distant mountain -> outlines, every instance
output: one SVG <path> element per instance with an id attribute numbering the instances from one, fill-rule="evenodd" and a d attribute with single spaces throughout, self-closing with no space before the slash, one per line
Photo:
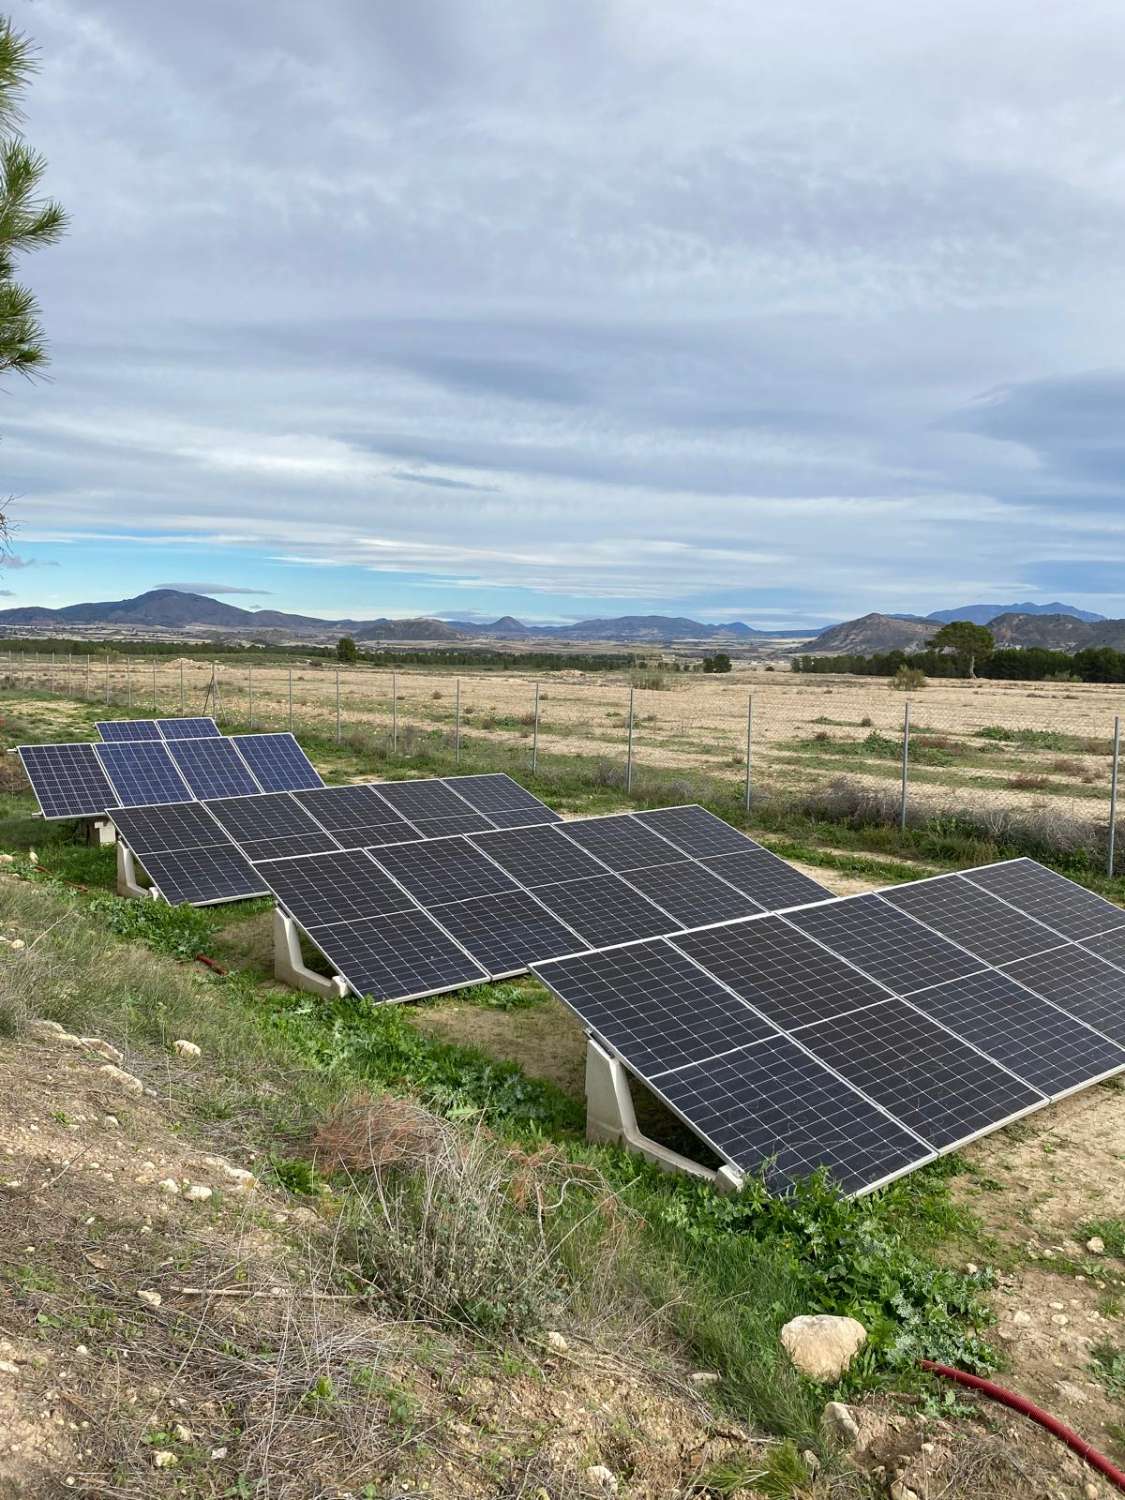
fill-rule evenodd
<path id="1" fill-rule="evenodd" d="M 808 649 L 829 654 L 874 654 L 898 649 L 907 651 L 921 648 L 934 634 L 937 627 L 934 622 L 917 617 L 892 616 L 879 613 L 870 613 L 860 618 L 830 627 L 818 634 Z"/>
<path id="2" fill-rule="evenodd" d="M 508 615 L 488 624 L 451 619 L 448 623 L 462 633 L 499 639 L 558 639 L 577 642 L 668 643 L 679 641 L 748 641 L 768 639 L 808 639 L 815 633 L 812 629 L 761 630 L 741 622 L 711 625 L 685 617 L 666 617 L 657 614 L 585 620 L 563 625 L 528 625 Z"/>
<path id="3" fill-rule="evenodd" d="M 973 604 L 932 612 L 926 617 L 930 620 L 945 623 L 957 620 L 968 620 L 976 624 L 987 625 L 1000 616 L 1009 615 L 1066 615 L 1088 623 L 1098 622 L 1107 618 L 1099 614 L 1083 610 L 1075 606 L 1057 602 L 1042 605 L 1026 602 L 1009 604 Z"/>
<path id="4" fill-rule="evenodd" d="M 991 619 L 988 625 L 998 648 L 1025 648 L 1039 647 L 1071 653 L 1086 647 L 1103 645 L 1125 651 L 1125 620 L 1099 619 L 1087 622 L 1069 613 L 1044 614 L 1009 611 Z M 837 654 L 875 654 L 893 650 L 914 651 L 924 647 L 942 623 L 932 617 L 925 619 L 869 614 L 821 632 L 805 649 L 814 653 Z"/>

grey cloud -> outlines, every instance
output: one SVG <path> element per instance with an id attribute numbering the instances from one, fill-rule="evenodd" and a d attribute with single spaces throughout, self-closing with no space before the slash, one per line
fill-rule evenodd
<path id="1" fill-rule="evenodd" d="M 201 582 L 173 582 L 169 583 L 159 583 L 152 586 L 157 589 L 167 589 L 204 595 L 269 595 L 272 591 L 258 588 Z"/>
<path id="2" fill-rule="evenodd" d="M 6 568 L 14 570 L 19 570 L 36 567 L 57 567 L 59 563 L 49 560 L 23 557 L 13 553 L 0 551 L 0 568 Z"/>

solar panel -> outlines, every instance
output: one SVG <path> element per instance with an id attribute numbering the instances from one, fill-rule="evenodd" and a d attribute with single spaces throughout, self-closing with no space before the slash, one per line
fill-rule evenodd
<path id="1" fill-rule="evenodd" d="M 228 836 L 200 803 L 190 802 L 163 806 L 127 808 L 110 807 L 109 815 L 130 846 L 138 854 L 155 851 L 168 852 L 229 842 Z"/>
<path id="2" fill-rule="evenodd" d="M 762 908 L 692 860 L 681 860 L 675 863 L 629 871 L 625 877 L 629 883 L 670 914 L 681 927 L 692 927 L 760 913 Z"/>
<path id="3" fill-rule="evenodd" d="M 550 824 L 558 824 L 564 821 L 561 815 L 545 807 L 536 811 L 526 808 L 506 811 L 490 810 L 486 817 L 492 826 L 503 829 Z"/>
<path id="4" fill-rule="evenodd" d="M 670 918 L 617 875 L 606 873 L 596 877 L 537 887 L 535 893 L 547 908 L 573 929 L 593 947 L 604 947 L 638 938 L 654 936 L 669 931 Z"/>
<path id="5" fill-rule="evenodd" d="M 885 990 L 776 916 L 714 927 L 675 936 L 674 943 L 783 1029 L 791 1030 L 888 998 Z"/>
<path id="6" fill-rule="evenodd" d="M 333 837 L 321 828 L 307 812 L 285 792 L 252 796 L 208 800 L 205 805 L 220 824 L 255 863 L 270 859 L 338 850 L 339 845 Z"/>
<path id="7" fill-rule="evenodd" d="M 678 851 L 630 814 L 573 820 L 565 825 L 564 835 L 616 872 L 671 863 L 677 859 Z"/>
<path id="8" fill-rule="evenodd" d="M 220 736 L 220 731 L 215 720 L 209 717 L 186 717 L 175 719 L 160 719 L 156 721 L 161 734 L 167 741 Z"/>
<path id="9" fill-rule="evenodd" d="M 427 914 L 417 911 L 405 911 L 379 917 L 307 928 L 308 936 L 336 968 L 355 994 L 383 1001 L 412 999 L 487 980 L 489 975 L 454 942 Z"/>
<path id="10" fill-rule="evenodd" d="M 255 794 L 261 789 L 228 738 L 200 737 L 167 743 L 167 750 L 194 795 L 199 799 Z"/>
<path id="11" fill-rule="evenodd" d="M 446 784 L 458 795 L 465 799 L 473 809 L 491 816 L 496 812 L 505 812 L 523 809 L 534 814 L 551 812 L 544 803 L 504 773 L 487 773 L 446 778 Z M 525 820 L 531 824 L 539 820 L 533 816 Z"/>
<path id="12" fill-rule="evenodd" d="M 99 816 L 118 800 L 92 745 L 80 744 L 50 744 L 19 747 L 18 753 L 44 816 L 49 819 Z"/>
<path id="13" fill-rule="evenodd" d="M 764 848 L 754 847 L 739 853 L 707 857 L 700 862 L 767 910 L 772 911 L 807 903 L 831 899 L 833 893 Z"/>
<path id="14" fill-rule="evenodd" d="M 1026 914 L 1039 920 L 1066 938 L 1080 939 L 1108 930 L 1125 927 L 1125 910 L 1090 891 L 1028 859 L 1019 859 L 963 873 L 963 878 L 1002 899 Z"/>
<path id="15" fill-rule="evenodd" d="M 1125 1045 L 1125 973 L 1078 945 L 1068 944 L 1050 952 L 1005 965 L 1003 971 L 1030 989 L 1106 1035 L 1119 1044 Z"/>
<path id="16" fill-rule="evenodd" d="M 168 748 L 163 742 L 133 741 L 104 743 L 96 747 L 96 752 L 117 793 L 115 801 L 125 806 L 192 801 L 192 794 L 169 755 Z"/>
<path id="17" fill-rule="evenodd" d="M 463 816 L 468 812 L 465 802 L 440 779 L 430 779 L 379 783 L 378 793 L 394 808 L 412 822 L 422 819 L 436 819 Z"/>
<path id="18" fill-rule="evenodd" d="M 553 916 L 529 892 L 514 891 L 464 900 L 431 908 L 431 913 L 494 978 L 507 977 L 525 971 L 531 961 L 572 953 L 584 947 L 582 940 Z"/>
<path id="19" fill-rule="evenodd" d="M 95 725 L 102 742 L 160 741 L 161 735 L 156 720 L 122 720 L 120 721 L 97 721 Z"/>
<path id="20" fill-rule="evenodd" d="M 507 831 L 499 831 L 471 839 L 473 844 L 502 866 L 519 884 L 531 889 L 545 885 L 604 873 L 603 866 L 550 827 L 537 826 Z"/>
<path id="21" fill-rule="evenodd" d="M 1125 1066 L 1125 1050 L 996 971 L 986 971 L 923 990 L 913 998 L 913 1004 L 1047 1095 L 1057 1097 Z"/>
<path id="22" fill-rule="evenodd" d="M 463 813 L 433 818 L 416 817 L 412 821 L 423 838 L 430 839 L 490 831 L 494 825 L 484 815 L 472 812 Z"/>
<path id="23" fill-rule="evenodd" d="M 950 1149 L 1045 1102 L 1043 1095 L 922 1015 L 904 1001 L 893 997 L 860 1011 L 835 1016 L 802 1029 L 798 1039 L 818 1057 L 938 1150 Z"/>
<path id="24" fill-rule="evenodd" d="M 418 840 L 422 835 L 383 800 L 370 784 L 353 784 L 293 792 L 293 797 L 345 847 L 370 847 Z"/>
<path id="25" fill-rule="evenodd" d="M 786 921 L 827 946 L 891 989 L 904 994 L 982 970 L 983 961 L 942 938 L 872 893 L 805 908 L 787 915 Z"/>
<path id="26" fill-rule="evenodd" d="M 732 853 L 739 853 L 761 847 L 755 841 L 740 833 L 724 821 L 698 805 L 688 805 L 635 813 L 635 819 L 659 834 L 685 853 L 695 858 Z"/>
<path id="27" fill-rule="evenodd" d="M 1105 960 L 1112 963 L 1119 968 L 1125 969 L 1125 929 L 1120 928 L 1083 940 L 1081 946 Z"/>
<path id="28" fill-rule="evenodd" d="M 421 842 L 377 850 L 373 857 L 423 905 L 430 906 L 500 892 L 511 892 L 518 889 L 516 883 L 465 839 L 454 838 L 432 842 Z"/>
<path id="29" fill-rule="evenodd" d="M 989 963 L 998 965 L 1058 946 L 1061 939 L 1046 927 L 991 896 L 959 875 L 952 875 L 923 880 L 882 892 L 880 898 L 919 920 Z"/>
<path id="30" fill-rule="evenodd" d="M 606 1043 L 644 1077 L 653 1078 L 777 1034 L 776 1029 L 662 938 L 533 966 L 534 973 Z"/>
<path id="31" fill-rule="evenodd" d="M 652 1085 L 654 1091 L 727 1160 L 747 1173 L 761 1171 L 773 1191 L 783 1191 L 798 1179 L 823 1167 L 845 1194 L 870 1190 L 930 1160 L 934 1154 L 899 1124 L 800 1049 L 792 1040 L 778 1035 L 728 1055 L 664 1075 Z"/>
<path id="32" fill-rule="evenodd" d="M 194 907 L 267 894 L 267 887 L 244 854 L 230 843 L 163 852 L 155 851 L 138 855 L 146 871 L 165 899 L 173 905 L 188 901 Z"/>
<path id="33" fill-rule="evenodd" d="M 277 859 L 259 864 L 256 871 L 293 917 L 306 927 L 337 922 L 347 922 L 416 908 L 411 898 L 361 851 L 341 851 L 304 857 Z"/>
<path id="34" fill-rule="evenodd" d="M 323 781 L 293 736 L 288 733 L 261 733 L 233 736 L 233 742 L 258 782 L 267 791 L 293 790 L 323 786 Z"/>

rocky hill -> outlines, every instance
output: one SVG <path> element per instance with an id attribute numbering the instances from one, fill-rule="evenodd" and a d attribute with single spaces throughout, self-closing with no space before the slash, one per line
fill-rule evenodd
<path id="1" fill-rule="evenodd" d="M 1088 623 L 1092 623 L 1104 620 L 1105 616 L 1056 601 L 1045 604 L 1023 602 L 1008 604 L 971 604 L 931 612 L 926 618 L 941 623 L 945 623 L 957 620 L 967 620 L 977 624 L 988 625 L 999 617 L 1012 614 L 1027 615 L 1067 615 Z"/>
<path id="2" fill-rule="evenodd" d="M 807 649 L 818 653 L 835 654 L 870 654 L 898 649 L 908 651 L 922 648 L 933 636 L 939 627 L 935 622 L 917 618 L 906 618 L 873 612 L 857 619 L 834 626 L 820 633 Z"/>

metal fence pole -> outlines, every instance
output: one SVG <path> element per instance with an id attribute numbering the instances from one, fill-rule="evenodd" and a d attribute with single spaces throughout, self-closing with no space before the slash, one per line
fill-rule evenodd
<path id="1" fill-rule="evenodd" d="M 902 757 L 901 801 L 900 806 L 900 831 L 905 832 L 907 820 L 909 770 L 910 716 L 910 704 L 909 700 L 905 703 L 904 714 Z"/>
<path id="2" fill-rule="evenodd" d="M 152 665 L 152 704 L 155 717 L 157 713 L 157 662 L 155 656 Z"/>
<path id="3" fill-rule="evenodd" d="M 1107 873 L 1111 878 L 1114 874 L 1116 830 L 1120 748 L 1120 716 L 1114 722 L 1113 752 L 1111 778 L 1110 812 L 1108 838 Z"/>
<path id="4" fill-rule="evenodd" d="M 752 758 L 753 702 L 751 693 L 748 698 L 746 737 L 746 751 L 744 805 L 745 811 L 749 813 L 751 806 Z"/>
<path id="5" fill-rule="evenodd" d="M 341 711 L 340 688 L 340 672 L 338 666 L 335 673 L 336 720 L 336 744 L 339 746 L 341 742 Z"/>
<path id="6" fill-rule="evenodd" d="M 132 709 L 132 667 L 131 658 L 126 658 L 127 696 L 127 708 L 130 713 Z"/>
<path id="7" fill-rule="evenodd" d="M 185 703 L 185 691 L 184 668 L 183 658 L 181 657 L 179 664 L 180 705 L 180 715 L 184 718 L 186 712 Z"/>
<path id="8" fill-rule="evenodd" d="M 110 676 L 110 652 L 106 649 L 105 656 L 105 704 L 108 709 L 111 699 Z"/>
<path id="9" fill-rule="evenodd" d="M 455 763 L 459 768 L 461 761 L 461 683 L 459 677 L 455 682 L 455 733 L 454 737 Z"/>
<path id="10" fill-rule="evenodd" d="M 398 695 L 397 670 L 392 672 L 392 753 L 397 755 L 398 747 Z"/>
<path id="11" fill-rule="evenodd" d="M 218 683 L 216 661 L 212 660 L 212 668 L 211 687 L 212 709 L 215 719 L 217 725 L 219 721 L 219 685 Z"/>
<path id="12" fill-rule="evenodd" d="M 291 663 L 288 669 L 288 724 L 290 733 L 293 733 L 293 671 Z"/>
<path id="13" fill-rule="evenodd" d="M 535 775 L 537 771 L 540 712 L 540 684 L 536 681 L 535 688 L 533 722 L 533 733 L 531 763 L 531 775 Z"/>
<path id="14" fill-rule="evenodd" d="M 627 754 L 625 787 L 626 793 L 631 793 L 633 769 L 634 713 L 634 702 L 635 688 L 631 686 L 629 692 L 628 727 Z"/>
<path id="15" fill-rule="evenodd" d="M 85 684 L 84 689 L 84 699 L 88 701 L 91 696 L 91 655 L 87 652 L 86 657 Z"/>
<path id="16" fill-rule="evenodd" d="M 56 692 L 56 653 L 52 651 L 50 661 L 49 690 L 52 693 Z"/>
<path id="17" fill-rule="evenodd" d="M 254 729 L 253 688 L 253 668 L 252 664 L 248 664 L 248 709 L 249 729 L 252 733 Z"/>

